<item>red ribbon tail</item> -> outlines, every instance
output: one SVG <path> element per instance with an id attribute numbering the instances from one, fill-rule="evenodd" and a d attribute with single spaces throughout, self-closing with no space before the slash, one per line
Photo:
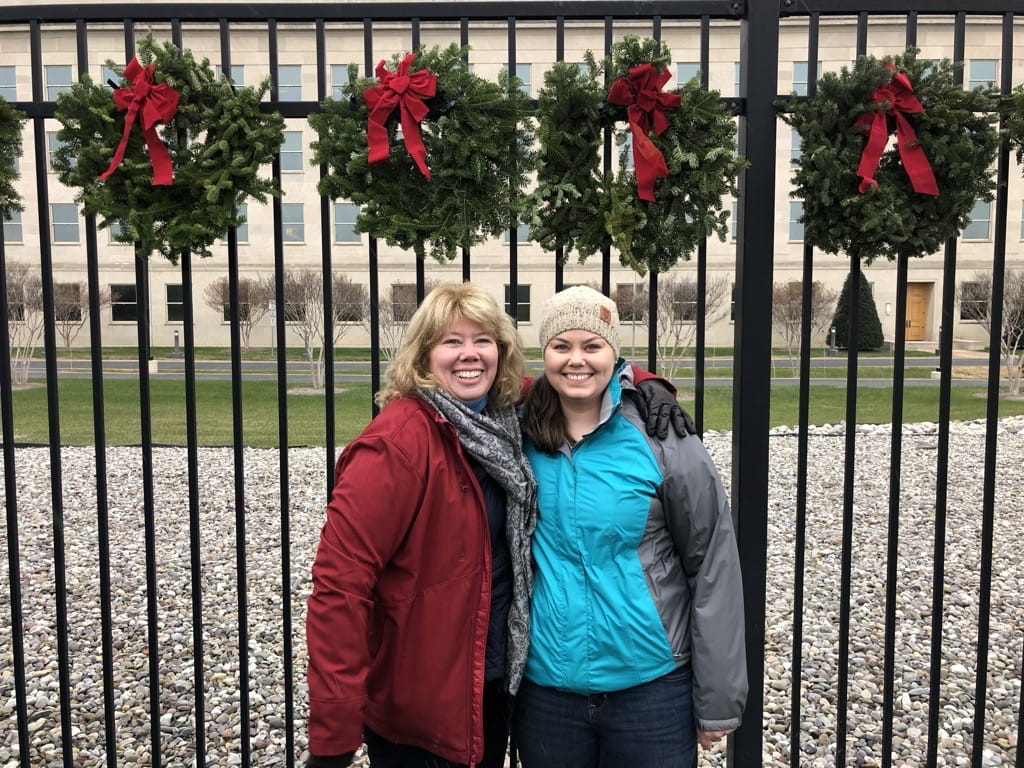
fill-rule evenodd
<path id="1" fill-rule="evenodd" d="M 173 174 L 171 158 L 166 146 L 160 138 L 154 126 L 143 132 L 146 143 L 153 172 L 151 186 L 169 186 L 173 184 Z"/>
<path id="2" fill-rule="evenodd" d="M 936 196 L 939 192 L 934 174 L 923 149 L 917 142 L 915 133 L 912 127 L 902 114 L 897 113 L 897 125 L 896 136 L 899 153 L 908 177 L 915 192 Z"/>
<path id="3" fill-rule="evenodd" d="M 390 148 L 387 130 L 385 126 L 385 120 L 394 107 L 394 102 L 387 99 L 382 99 L 369 115 L 367 130 L 367 139 L 369 150 L 368 163 L 373 164 L 385 161 L 389 155 Z"/>
<path id="4" fill-rule="evenodd" d="M 405 145 L 408 152 L 424 177 L 431 180 L 431 172 L 426 162 L 426 149 L 421 136 L 419 124 L 403 100 L 401 108 L 401 122 Z"/>
<path id="5" fill-rule="evenodd" d="M 656 200 L 654 192 L 654 184 L 657 178 L 668 176 L 668 168 L 663 156 L 639 125 L 632 123 L 634 169 L 637 179 L 638 195 L 640 199 L 652 202 Z"/>
<path id="6" fill-rule="evenodd" d="M 137 108 L 131 109 L 126 113 L 124 127 L 121 139 L 117 147 L 108 168 L 97 178 L 104 180 L 110 177 L 118 167 L 123 159 L 126 149 L 131 129 L 136 119 L 137 113 Z"/>
<path id="7" fill-rule="evenodd" d="M 863 179 L 859 191 L 863 194 L 866 190 L 865 183 L 868 188 L 878 186 L 874 179 L 874 175 L 888 140 L 888 134 L 885 115 L 877 111 L 872 118 L 868 138 L 863 150 L 856 174 Z"/>

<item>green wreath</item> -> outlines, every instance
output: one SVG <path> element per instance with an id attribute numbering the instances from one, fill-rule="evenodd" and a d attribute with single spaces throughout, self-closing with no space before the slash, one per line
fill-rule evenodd
<path id="1" fill-rule="evenodd" d="M 664 159 L 668 174 L 654 180 L 654 201 L 640 199 L 636 169 L 628 167 L 630 154 L 621 151 L 618 173 L 606 176 L 599 168 L 601 130 L 608 121 L 616 124 L 616 143 L 625 150 L 630 134 L 627 105 L 608 103 L 605 89 L 597 85 L 597 71 L 591 56 L 585 71 L 573 65 L 556 65 L 546 76 L 545 87 L 539 95 L 538 116 L 541 161 L 536 192 L 535 238 L 544 248 L 576 249 L 581 261 L 610 244 L 618 249 L 621 262 L 643 275 L 649 268 L 664 273 L 681 258 L 686 259 L 712 232 L 724 241 L 728 233 L 728 212 L 722 209 L 722 196 L 737 194 L 736 179 L 747 163 L 736 155 L 735 125 L 718 92 L 704 90 L 693 80 L 669 93 L 679 98 L 679 106 L 664 111 L 667 124 L 661 133 L 649 132 L 648 137 Z M 658 41 L 629 36 L 613 46 L 603 66 L 608 82 L 630 77 L 630 69 L 647 64 L 661 72 L 671 65 L 670 51 Z"/>
<path id="2" fill-rule="evenodd" d="M 23 210 L 19 195 L 13 184 L 19 177 L 17 161 L 21 154 L 22 144 L 22 128 L 26 118 L 24 114 L 14 108 L 0 96 L 0 221 L 8 220 L 14 212 Z"/>
<path id="3" fill-rule="evenodd" d="M 380 83 L 377 78 L 359 78 L 356 66 L 351 65 L 343 100 L 325 99 L 321 111 L 309 119 L 319 138 L 312 145 L 312 163 L 328 165 L 329 172 L 320 180 L 318 191 L 331 199 L 344 198 L 361 207 L 354 229 L 406 249 L 412 249 L 421 260 L 428 253 L 441 263 L 455 258 L 459 248 L 468 248 L 502 234 L 521 221 L 525 208 L 524 188 L 536 162 L 528 125 L 533 110 L 517 79 L 503 71 L 495 84 L 470 73 L 463 48 L 453 46 L 418 50 L 407 67 L 411 73 L 426 70 L 436 77 L 436 94 L 422 102 L 429 110 L 418 126 L 431 176 L 428 180 L 397 135 L 401 119 L 398 107 L 385 120 L 389 149 L 385 161 L 369 164 L 368 127 L 370 112 L 363 93 Z M 398 54 L 392 58 L 390 72 L 396 72 L 402 63 Z"/>
<path id="4" fill-rule="evenodd" d="M 784 102 L 783 120 L 797 130 L 802 140 L 802 153 L 796 164 L 792 197 L 803 200 L 804 241 L 829 253 L 843 252 L 860 257 L 868 264 L 881 255 L 893 261 L 901 255 L 919 257 L 938 251 L 944 242 L 956 236 L 969 222 L 969 214 L 977 200 L 991 201 L 995 184 L 990 171 L 999 142 L 990 88 L 962 89 L 953 79 L 953 65 L 947 60 L 936 62 L 917 59 L 915 50 L 881 60 L 862 55 L 852 69 L 826 74 L 818 83 L 816 95 L 803 101 L 793 97 Z M 897 73 L 905 73 L 924 112 L 904 114 L 917 139 L 907 145 L 920 147 L 931 168 L 938 194 L 916 192 L 897 149 L 891 143 L 882 156 L 873 177 L 878 186 L 863 185 L 857 173 L 870 129 L 866 122 L 891 104 L 872 100 L 877 89 L 895 82 Z M 893 114 L 887 115 L 888 129 L 893 129 Z"/>
<path id="5" fill-rule="evenodd" d="M 224 238 L 228 228 L 245 223 L 237 208 L 249 196 L 261 202 L 280 193 L 273 179 L 260 176 L 260 169 L 273 161 L 282 144 L 284 120 L 279 114 L 262 112 L 259 104 L 269 87 L 269 78 L 257 87 L 233 87 L 225 77 L 218 78 L 206 58 L 198 63 L 189 50 L 180 51 L 170 43 L 158 44 L 151 33 L 139 41 L 137 58 L 143 66 L 154 64 L 154 84 L 166 84 L 181 94 L 176 113 L 161 132 L 173 165 L 173 185 L 153 186 L 154 170 L 140 126 L 132 126 L 122 162 L 105 181 L 98 177 L 108 168 L 123 133 L 126 113 L 117 109 L 110 89 L 94 82 L 86 75 L 58 98 L 56 116 L 61 125 L 53 164 L 61 183 L 79 189 L 78 199 L 86 214 L 100 214 L 103 228 L 117 223 L 116 241 L 135 244 L 136 254 L 143 258 L 157 250 L 174 264 L 180 251 L 187 250 L 209 258 L 212 244 Z M 107 66 L 122 74 L 123 69 L 108 61 Z M 123 75 L 120 87 L 130 85 Z"/>

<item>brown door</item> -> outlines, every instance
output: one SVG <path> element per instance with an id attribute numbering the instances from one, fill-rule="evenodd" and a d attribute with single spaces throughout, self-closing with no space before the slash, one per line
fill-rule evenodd
<path id="1" fill-rule="evenodd" d="M 931 284 L 925 283 L 908 283 L 907 304 L 906 335 L 906 341 L 925 341 L 925 327 L 928 302 Z"/>

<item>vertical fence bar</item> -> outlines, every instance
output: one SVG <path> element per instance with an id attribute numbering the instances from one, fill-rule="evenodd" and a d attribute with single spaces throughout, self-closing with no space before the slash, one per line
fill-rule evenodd
<path id="1" fill-rule="evenodd" d="M 111 562 L 109 538 L 109 503 L 107 477 L 104 402 L 104 380 L 102 362 L 102 342 L 97 234 L 95 216 L 89 214 L 85 219 L 85 234 L 89 311 L 91 373 L 92 385 L 97 517 L 97 553 L 100 594 L 102 674 L 103 682 L 104 741 L 107 768 L 116 768 L 117 754 L 117 730 L 115 700 L 114 696 Z M 80 77 L 88 72 L 89 65 L 87 28 L 84 20 L 77 20 L 76 28 L 77 65 Z"/>
<path id="2" fill-rule="evenodd" d="M 706 354 L 706 339 L 707 323 L 706 310 L 707 278 L 707 238 L 699 243 L 697 251 L 696 281 L 697 301 L 697 324 L 695 342 L 694 403 L 694 415 L 697 434 L 703 434 L 703 428 L 705 404 Z M 707 90 L 709 86 L 710 44 L 710 18 L 706 15 L 700 18 L 699 66 L 700 70 L 700 82 L 702 89 Z"/>
<path id="3" fill-rule="evenodd" d="M 565 58 L 565 17 L 559 14 L 556 18 L 555 43 L 555 62 L 563 62 Z M 555 284 L 555 292 L 562 291 L 564 284 L 564 263 L 566 256 L 563 247 L 557 247 L 554 254 Z"/>
<path id="4" fill-rule="evenodd" d="M 987 698 L 988 654 L 991 602 L 993 548 L 995 517 L 995 485 L 996 473 L 1001 344 L 996 341 L 1002 338 L 1006 259 L 1007 187 L 1009 172 L 1009 145 L 1004 138 L 998 149 L 994 250 L 992 287 L 988 390 L 986 404 L 986 422 L 982 512 L 982 531 L 980 561 L 978 613 L 978 628 L 972 752 L 972 768 L 981 768 L 984 757 L 985 706 Z M 1012 92 L 1013 13 L 1005 13 L 1002 20 L 1000 94 Z"/>
<path id="5" fill-rule="evenodd" d="M 415 293 L 417 306 L 422 303 L 426 293 L 425 259 L 418 256 L 414 256 L 415 272 Z M 415 54 L 419 49 L 421 44 L 420 39 L 420 20 L 417 16 L 411 19 L 411 49 Z"/>
<path id="6" fill-rule="evenodd" d="M 945 551 L 948 495 L 949 443 L 953 322 L 957 249 L 957 239 L 951 239 L 946 242 L 944 251 L 943 288 L 939 345 L 940 366 L 937 461 L 936 468 L 935 534 L 933 550 L 932 612 L 929 684 L 928 737 L 926 751 L 926 767 L 933 768 L 937 765 L 939 733 L 939 716 L 941 709 L 943 627 L 945 576 Z M 964 12 L 957 12 L 954 23 L 954 78 L 962 87 L 966 32 Z"/>
<path id="7" fill-rule="evenodd" d="M 803 660 L 803 609 L 804 605 L 809 439 L 810 368 L 813 294 L 813 246 L 805 243 L 803 251 L 801 334 L 799 368 L 797 478 L 797 492 L 795 513 L 792 648 L 790 719 L 790 764 L 800 766 L 801 704 Z M 808 73 L 815 72 L 819 48 L 819 14 L 815 13 L 809 17 L 807 60 Z M 809 97 L 816 96 L 817 78 L 808 74 L 807 91 Z"/>
<path id="8" fill-rule="evenodd" d="M 468 17 L 460 17 L 459 23 L 460 37 L 460 46 L 464 49 L 463 60 L 468 62 L 468 51 L 464 51 L 468 45 L 469 40 Z M 462 277 L 463 281 L 467 281 L 471 279 L 471 253 L 469 248 L 465 247 L 461 248 L 462 262 Z"/>
<path id="9" fill-rule="evenodd" d="M 147 636 L 150 731 L 152 765 L 157 768 L 162 764 L 161 747 L 160 714 L 159 612 L 156 547 L 152 425 L 150 374 L 150 325 L 149 254 L 140 252 L 140 243 L 134 243 L 134 256 L 137 306 L 136 324 L 137 328 L 141 454 L 142 466 L 147 614 Z M 130 61 L 135 51 L 134 24 L 130 18 L 123 21 L 123 35 L 126 61 Z"/>
<path id="10" fill-rule="evenodd" d="M 46 379 L 53 537 L 55 608 L 62 754 L 64 768 L 72 768 L 73 761 L 67 603 L 67 570 L 66 566 L 59 399 L 57 374 L 52 242 L 49 233 L 46 135 L 44 117 L 33 119 L 34 151 L 39 196 L 40 270 L 44 324 L 44 344 Z M 30 24 L 33 100 L 43 102 L 41 29 L 38 21 L 33 20 Z"/>
<path id="11" fill-rule="evenodd" d="M 227 237 L 232 405 L 232 438 L 234 478 L 236 581 L 238 618 L 239 686 L 239 732 L 242 768 L 251 766 L 249 665 L 248 578 L 247 572 L 243 404 L 241 358 L 238 243 L 236 227 L 229 227 Z M 222 72 L 231 73 L 231 34 L 228 19 L 221 19 L 219 23 Z M 271 70 L 271 80 L 278 80 L 278 71 Z"/>
<path id="12" fill-rule="evenodd" d="M 519 317 L 518 294 L 518 219 L 512 221 L 509 231 L 509 283 L 506 289 L 506 311 L 511 316 L 514 324 L 518 325 Z M 507 19 L 507 66 L 510 83 L 517 73 L 516 17 L 510 15 Z M 511 192 L 512 196 L 516 194 L 515 190 Z"/>
<path id="13" fill-rule="evenodd" d="M 899 534 L 902 455 L 903 407 L 905 377 L 906 321 L 907 311 L 906 307 L 909 260 L 908 254 L 900 254 L 897 264 L 897 285 L 894 348 L 889 490 L 889 509 L 887 539 L 887 557 L 883 672 L 882 768 L 892 768 L 893 729 L 895 688 L 895 644 L 897 591 L 899 572 Z"/>
<path id="14" fill-rule="evenodd" d="M 372 235 L 369 239 L 368 252 L 369 288 L 370 300 L 371 386 L 371 399 L 380 389 L 380 380 L 381 374 L 380 359 L 379 280 L 378 241 Z M 363 18 L 364 60 L 365 70 L 368 74 L 373 71 L 373 22 L 371 18 Z M 371 405 L 371 411 L 374 416 L 379 412 L 379 407 L 374 400 Z M 468 269 L 468 253 L 464 253 L 464 269 Z"/>
<path id="15" fill-rule="evenodd" d="M 851 254 L 848 290 L 848 338 L 843 497 L 839 617 L 838 658 L 836 749 L 836 766 L 846 766 L 846 753 L 850 628 L 853 516 L 856 445 L 857 371 L 858 365 L 861 279 L 859 254 Z"/>
<path id="16" fill-rule="evenodd" d="M 20 561 L 20 541 L 17 495 L 15 439 L 13 407 L 9 314 L 7 268 L 4 227 L 0 219 L 0 425 L 2 429 L 2 451 L 4 462 L 4 481 L 6 520 L 6 543 L 8 564 L 11 641 L 11 659 L 13 667 L 16 726 L 19 750 L 19 765 L 23 768 L 30 768 L 26 668 L 24 646 L 24 627 Z"/>
<path id="17" fill-rule="evenodd" d="M 603 136 L 603 171 L 606 178 L 610 175 L 612 164 L 612 148 L 613 126 L 609 124 L 604 127 Z M 609 294 L 610 278 L 611 245 L 605 245 L 602 249 L 602 256 L 601 269 L 602 275 L 601 282 L 602 290 Z M 604 54 L 606 58 L 610 56 L 613 43 L 613 16 L 604 16 Z M 610 77 L 610 72 L 605 72 L 604 85 L 606 94 L 611 84 Z M 656 369 L 649 364 L 649 368 L 652 372 Z"/>
<path id="18" fill-rule="evenodd" d="M 320 195 L 320 235 L 322 274 L 323 306 L 322 372 L 324 392 L 326 473 L 328 484 L 331 485 L 336 440 L 335 345 L 335 327 L 337 315 L 334 305 L 335 285 L 332 258 L 330 203 L 326 196 Z M 323 18 L 315 21 L 317 81 L 317 101 L 318 105 L 326 96 L 326 44 Z M 271 53 L 275 61 L 278 57 L 277 20 L 271 19 L 268 26 Z M 326 166 L 321 164 L 321 173 L 326 173 Z M 281 183 L 279 174 L 276 179 Z"/>
<path id="19" fill-rule="evenodd" d="M 844 460 L 843 505 L 839 615 L 836 740 L 836 766 L 846 765 L 848 718 L 851 599 L 852 581 L 852 544 L 854 520 L 854 495 L 857 419 L 857 373 L 859 354 L 860 332 L 861 262 L 859 252 L 850 255 L 850 267 L 848 287 L 848 337 Z M 867 12 L 858 14 L 856 42 L 857 56 L 865 55 L 867 43 Z M 809 63 L 808 80 L 812 76 Z"/>
<path id="20" fill-rule="evenodd" d="M 776 116 L 773 104 L 778 92 L 779 10 L 777 3 L 748 3 L 740 27 L 740 91 L 743 105 L 739 132 L 741 152 L 751 163 L 741 177 L 738 210 L 736 280 L 737 309 L 735 319 L 733 403 L 732 481 L 731 490 L 743 576 L 746 657 L 750 692 L 742 725 L 729 743 L 729 765 L 744 768 L 762 763 L 765 604 L 767 571 L 768 455 L 769 404 L 771 392 L 771 291 L 774 257 L 774 201 Z"/>

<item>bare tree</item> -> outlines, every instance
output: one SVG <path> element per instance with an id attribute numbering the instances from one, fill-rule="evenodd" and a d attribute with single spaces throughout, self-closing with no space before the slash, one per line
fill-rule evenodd
<path id="1" fill-rule="evenodd" d="M 773 285 L 772 308 L 773 325 L 781 336 L 785 345 L 794 376 L 798 375 L 798 360 L 801 344 L 801 333 L 803 321 L 803 284 L 799 281 L 794 282 L 777 282 Z M 811 285 L 811 297 L 809 322 L 812 333 L 821 333 L 827 329 L 834 312 L 838 293 L 815 280 Z"/>
<path id="2" fill-rule="evenodd" d="M 286 269 L 284 275 L 285 317 L 303 342 L 309 358 L 312 387 L 318 390 L 324 388 L 324 358 L 327 341 L 323 279 L 320 271 L 300 269 Z M 352 327 L 366 316 L 368 301 L 365 287 L 352 282 L 345 274 L 335 274 L 332 279 L 332 311 L 334 318 L 331 327 L 330 343 L 335 347 Z"/>
<path id="3" fill-rule="evenodd" d="M 662 372 L 668 379 L 673 379 L 695 339 L 698 319 L 698 293 L 696 280 L 676 275 L 669 275 L 660 280 L 658 285 L 657 318 L 658 359 L 663 367 Z M 731 303 L 731 283 L 728 277 L 720 275 L 707 279 L 704 297 L 704 320 L 707 325 L 712 325 L 728 315 Z"/>
<path id="4" fill-rule="evenodd" d="M 1019 397 L 1022 368 L 1024 370 L 1024 269 L 1010 269 L 1005 272 L 1000 351 L 1007 375 L 1009 395 Z M 960 318 L 977 321 L 988 333 L 991 344 L 992 327 L 992 309 L 993 281 L 991 273 L 977 272 L 970 281 L 961 282 L 957 290 L 957 301 L 960 307 Z"/>
<path id="5" fill-rule="evenodd" d="M 386 362 L 391 362 L 405 334 L 408 322 L 417 306 L 415 284 L 396 282 L 388 285 L 385 294 L 380 298 L 377 317 L 378 321 L 380 353 Z M 441 283 L 437 280 L 426 280 L 424 288 L 426 295 Z M 370 333 L 371 321 L 369 310 L 363 318 L 363 327 Z"/>
<path id="6" fill-rule="evenodd" d="M 87 284 L 83 281 L 54 284 L 54 312 L 56 329 L 70 358 L 72 345 L 90 317 L 90 308 Z M 110 304 L 111 298 L 109 289 L 105 287 L 99 289 L 98 306 L 102 308 Z"/>
<path id="7" fill-rule="evenodd" d="M 249 277 L 238 277 L 238 301 L 239 329 L 242 346 L 249 349 L 252 331 L 268 313 L 274 294 L 273 278 Z M 207 285 L 204 290 L 204 301 L 210 308 L 219 313 L 225 321 L 230 319 L 230 294 L 228 277 L 222 276 Z"/>
<path id="8" fill-rule="evenodd" d="M 11 368 L 12 384 L 17 386 L 26 384 L 28 380 L 29 366 L 42 337 L 45 323 L 42 296 L 42 283 L 40 275 L 23 263 L 10 261 L 7 265 L 7 284 L 8 322 L 11 352 Z"/>

